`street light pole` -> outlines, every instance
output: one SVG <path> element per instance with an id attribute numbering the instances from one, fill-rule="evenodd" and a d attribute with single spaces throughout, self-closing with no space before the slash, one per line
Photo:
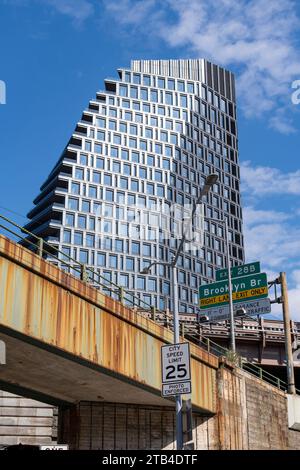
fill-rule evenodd
<path id="1" fill-rule="evenodd" d="M 171 262 L 170 263 L 160 262 L 153 262 L 146 267 L 140 272 L 143 274 L 149 274 L 151 267 L 155 265 L 162 265 L 170 267 L 170 274 L 172 289 L 173 325 L 174 334 L 173 338 L 174 344 L 178 344 L 180 340 L 179 331 L 179 319 L 178 296 L 177 263 L 177 261 L 186 241 L 189 224 L 192 223 L 198 204 L 202 203 L 202 198 L 208 193 L 213 185 L 218 181 L 218 174 L 211 174 L 207 176 L 204 186 L 201 190 L 199 196 L 193 205 L 191 215 L 189 221 L 181 239 L 177 250 Z M 182 407 L 182 398 L 180 394 L 175 395 L 176 407 L 176 436 L 177 450 L 183 450 L 183 430 Z"/>
<path id="2" fill-rule="evenodd" d="M 228 273 L 228 278 L 229 298 L 229 302 L 230 324 L 230 347 L 233 353 L 236 353 L 235 334 L 234 312 L 233 309 L 232 288 L 231 269 L 230 259 L 229 240 L 228 225 L 226 217 L 224 217 L 225 232 L 226 254 L 227 261 L 226 261 Z"/>

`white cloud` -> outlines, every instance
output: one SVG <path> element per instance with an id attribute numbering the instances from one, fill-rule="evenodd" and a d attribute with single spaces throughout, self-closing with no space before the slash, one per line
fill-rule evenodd
<path id="1" fill-rule="evenodd" d="M 296 133 L 297 131 L 293 124 L 293 120 L 288 116 L 284 109 L 278 109 L 273 115 L 270 119 L 269 122 L 269 126 L 273 129 L 278 131 L 283 134 L 288 135 Z"/>
<path id="2" fill-rule="evenodd" d="M 281 194 L 300 195 L 300 170 L 294 171 L 296 172 L 285 173 L 276 168 L 260 166 L 254 167 L 251 166 L 251 162 L 247 161 L 241 163 L 241 177 L 242 181 L 241 185 L 243 191 L 256 196 L 263 196 L 267 194 Z"/>
<path id="3" fill-rule="evenodd" d="M 300 321 L 300 259 L 299 255 L 300 241 L 299 242 L 300 231 L 292 230 L 289 226 L 281 230 L 279 226 L 271 225 L 258 225 L 245 231 L 246 261 L 251 261 L 260 260 L 263 272 L 267 272 L 268 280 L 275 280 L 279 275 L 279 271 L 287 271 L 290 314 L 293 320 Z M 282 308 L 281 304 L 272 304 L 272 314 L 281 316 Z M 269 296 L 274 299 L 274 290 L 272 289 Z M 277 295 L 280 295 L 280 288 L 278 288 Z M 294 264 L 296 269 L 292 269 Z"/>
<path id="4" fill-rule="evenodd" d="M 284 134 L 289 135 L 297 131 L 293 123 L 293 114 L 297 112 L 297 107 L 291 105 L 292 87 L 294 80 L 300 79 L 300 58 L 299 49 L 296 39 L 299 32 L 300 20 L 296 12 L 296 2 L 292 0 L 211 0 L 120 0 L 116 1 L 106 0 L 34 0 L 40 3 L 48 4 L 58 12 L 70 17 L 75 25 L 79 25 L 98 14 L 106 12 L 127 31 L 131 38 L 136 36 L 138 42 L 142 40 L 137 34 L 141 34 L 151 43 L 154 37 L 164 41 L 170 47 L 185 48 L 184 56 L 204 57 L 233 70 L 237 76 L 237 86 L 239 102 L 247 117 L 268 117 L 269 127 Z M 28 0 L 18 0 L 17 4 L 28 4 Z"/>
<path id="5" fill-rule="evenodd" d="M 266 266 L 274 270 L 297 266 L 300 266 L 300 260 L 299 256 L 300 250 L 300 229 L 294 227 L 290 225 L 281 223 L 267 223 L 263 222 L 252 225 L 247 225 L 247 219 L 244 219 L 244 230 L 246 253 L 247 260 L 261 260 L 265 262 Z"/>
<path id="6" fill-rule="evenodd" d="M 300 270 L 296 270 L 292 272 L 290 277 L 291 281 L 290 285 L 294 286 L 290 289 L 288 283 L 288 289 L 289 307 L 291 318 L 296 321 L 300 321 Z"/>
<path id="7" fill-rule="evenodd" d="M 244 229 L 246 262 L 250 262 L 260 260 L 261 264 L 262 270 L 267 273 L 268 280 L 273 280 L 278 277 L 280 271 L 286 271 L 288 276 L 289 298 L 291 318 L 300 321 L 300 229 L 293 225 L 291 215 L 282 212 L 271 210 L 257 210 L 252 207 L 245 207 L 243 212 L 244 216 Z M 281 304 L 272 304 L 272 314 L 281 316 L 282 308 Z M 272 289 L 270 297 L 274 298 L 274 292 Z M 278 296 L 281 290 L 278 289 Z"/>
<path id="8" fill-rule="evenodd" d="M 265 223 L 278 223 L 290 219 L 291 215 L 286 213 L 273 210 L 264 210 L 256 209 L 252 206 L 246 206 L 243 210 L 243 217 L 247 222 L 247 226 L 251 226 L 254 224 L 261 223 L 262 221 Z"/>
<path id="9" fill-rule="evenodd" d="M 74 24 L 79 25 L 92 15 L 94 11 L 94 6 L 90 0 L 38 0 L 45 3 L 54 8 L 57 12 L 65 15 L 69 17 L 73 20 Z"/>
<path id="10" fill-rule="evenodd" d="M 241 104 L 247 116 L 261 116 L 269 112 L 269 126 L 287 135 L 295 131 L 290 116 L 290 97 L 292 92 L 291 85 L 294 79 L 300 78 L 300 63 L 299 54 L 294 39 L 297 34 L 300 22 L 296 14 L 296 8 L 293 0 L 221 0 L 183 0 L 175 2 L 171 0 L 160 1 L 156 0 L 120 0 L 116 3 L 105 0 L 104 5 L 118 22 L 139 28 L 151 39 L 155 35 L 163 39 L 170 47 L 186 47 L 186 54 L 191 54 L 195 57 L 206 57 L 226 67 L 233 68 L 238 74 L 238 90 Z"/>

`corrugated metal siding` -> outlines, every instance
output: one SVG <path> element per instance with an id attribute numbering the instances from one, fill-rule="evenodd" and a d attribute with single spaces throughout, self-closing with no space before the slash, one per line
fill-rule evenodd
<path id="1" fill-rule="evenodd" d="M 142 73 L 146 73 L 165 76 L 171 76 L 169 77 L 188 79 L 196 81 L 204 81 L 203 70 L 203 59 L 180 59 L 176 60 L 172 59 L 173 60 L 135 60 L 131 61 L 131 70 Z"/>
<path id="2" fill-rule="evenodd" d="M 131 70 L 135 72 L 152 74 L 192 80 L 202 82 L 206 84 L 230 100 L 235 102 L 236 98 L 235 91 L 235 82 L 234 75 L 227 70 L 204 59 L 180 59 L 176 60 L 135 60 L 131 61 Z"/>

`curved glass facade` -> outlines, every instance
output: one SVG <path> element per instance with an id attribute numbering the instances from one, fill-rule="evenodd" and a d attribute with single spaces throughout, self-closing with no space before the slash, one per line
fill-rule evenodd
<path id="1" fill-rule="evenodd" d="M 168 262 L 176 250 L 184 226 L 184 221 L 208 174 L 217 173 L 220 179 L 204 200 L 188 242 L 178 260 L 179 312 L 193 313 L 197 311 L 199 285 L 214 279 L 216 269 L 226 267 L 223 216 L 228 219 L 232 264 L 241 264 L 244 259 L 240 197 L 234 77 L 231 73 L 204 60 L 195 60 L 133 61 L 130 69 L 118 69 L 119 79 L 105 79 L 105 90 L 98 92 L 82 115 L 69 142 L 57 164 L 41 188 L 41 193 L 34 201 L 35 207 L 28 215 L 31 220 L 26 228 L 41 236 L 77 261 L 93 267 L 108 280 L 116 283 L 161 310 L 170 307 L 170 287 L 168 267 L 155 265 L 148 276 L 139 273 L 144 267 L 153 261 Z"/>

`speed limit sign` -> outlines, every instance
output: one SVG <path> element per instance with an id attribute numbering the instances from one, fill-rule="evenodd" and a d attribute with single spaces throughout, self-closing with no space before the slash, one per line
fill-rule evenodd
<path id="1" fill-rule="evenodd" d="M 191 393 L 190 355 L 189 343 L 179 343 L 170 345 L 162 346 L 162 396 L 169 396 L 181 394 L 187 394 Z"/>

